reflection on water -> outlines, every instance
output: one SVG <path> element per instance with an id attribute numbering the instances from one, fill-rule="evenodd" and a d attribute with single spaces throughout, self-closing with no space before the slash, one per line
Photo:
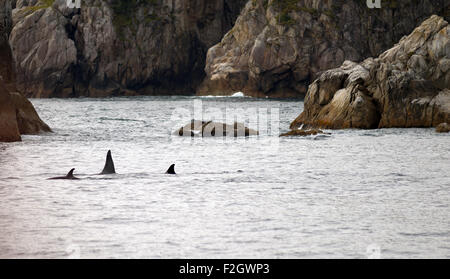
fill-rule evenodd
<path id="1" fill-rule="evenodd" d="M 246 139 L 179 138 L 169 135 L 179 125 L 171 119 L 173 110 L 183 108 L 192 111 L 194 98 L 180 97 L 140 97 L 134 98 L 50 100 L 31 100 L 43 118 L 56 132 L 40 136 L 24 136 L 24 142 L 0 145 L 0 257 L 87 258 L 100 257 L 151 258 L 207 257 L 212 258 L 248 257 L 267 258 L 354 257 L 450 257 L 450 186 L 449 136 L 435 133 L 432 129 L 387 129 L 372 131 L 332 131 L 329 137 L 284 138 L 268 135 Z M 304 106 L 300 101 L 280 101 L 245 98 L 202 98 L 204 108 L 238 108 L 279 109 L 279 128 L 283 133 Z M 96 176 L 102 171 L 107 149 L 112 149 L 117 175 Z M 71 168 L 76 168 L 75 174 L 81 181 L 45 180 L 49 177 L 65 175 Z M 176 163 L 177 176 L 163 174 L 172 163 Z M 259 123 L 248 123 L 253 129 Z"/>

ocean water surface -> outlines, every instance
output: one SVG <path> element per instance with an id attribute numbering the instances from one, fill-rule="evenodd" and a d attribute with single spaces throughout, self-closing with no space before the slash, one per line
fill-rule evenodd
<path id="1" fill-rule="evenodd" d="M 303 102 L 298 100 L 274 100 L 250 98 L 135 97 L 131 98 L 83 99 L 31 99 L 42 119 L 53 128 L 54 132 L 37 136 L 24 136 L 22 143 L 0 143 L 0 258 L 307 258 L 425 258 L 450 257 L 450 138 L 448 134 L 438 134 L 432 129 L 398 129 L 329 131 L 332 135 L 297 138 L 279 138 L 278 133 L 288 131 L 289 123 L 303 110 Z M 204 113 L 214 111 L 227 122 L 227 109 L 244 109 L 248 116 L 245 120 L 249 127 L 263 131 L 260 136 L 247 138 L 181 138 L 170 133 L 197 116 L 199 106 Z M 107 176 L 95 175 L 102 171 L 108 149 L 112 152 L 118 174 Z M 81 181 L 46 180 L 50 177 L 65 175 L 71 168 L 76 168 L 75 174 Z M 177 176 L 166 175 L 165 171 L 172 163 L 176 164 Z"/>

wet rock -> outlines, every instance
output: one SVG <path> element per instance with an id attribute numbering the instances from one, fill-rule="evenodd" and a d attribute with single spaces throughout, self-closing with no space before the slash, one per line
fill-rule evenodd
<path id="1" fill-rule="evenodd" d="M 207 76 L 198 89 L 197 95 L 229 95 L 240 90 L 249 96 L 290 97 L 303 97 L 307 91 L 309 84 L 317 78 L 323 71 L 337 67 L 346 60 L 361 61 L 366 57 L 377 56 L 392 46 L 411 31 L 426 18 L 434 14 L 449 15 L 448 1 L 443 0 L 401 1 L 384 5 L 382 9 L 368 9 L 365 1 L 355 0 L 348 1 L 308 0 L 250 0 L 246 5 L 231 31 L 226 34 L 222 41 L 208 50 L 205 69 Z M 414 63 L 422 63 L 417 58 Z"/>
<path id="2" fill-rule="evenodd" d="M 291 125 L 292 130 L 300 126 L 307 127 L 336 129 L 349 128 L 363 128 L 361 129 L 400 127 L 432 127 L 444 122 L 450 122 L 450 29 L 449 23 L 439 16 L 433 16 L 425 21 L 408 36 L 403 38 L 399 43 L 376 58 L 369 58 L 359 64 L 348 61 L 344 62 L 340 68 L 327 71 L 312 83 L 305 98 L 304 110 L 300 115 Z"/>
<path id="3" fill-rule="evenodd" d="M 443 123 L 439 124 L 436 128 L 436 132 L 441 133 L 446 133 L 450 132 L 450 125 L 447 123 Z"/>
<path id="4" fill-rule="evenodd" d="M 193 120 L 188 124 L 176 131 L 175 134 L 180 136 L 197 137 L 195 136 L 204 137 L 245 137 L 257 135 L 259 134 L 258 131 L 245 127 L 245 125 L 241 123 L 235 122 L 233 125 L 210 121 L 205 121 Z"/>

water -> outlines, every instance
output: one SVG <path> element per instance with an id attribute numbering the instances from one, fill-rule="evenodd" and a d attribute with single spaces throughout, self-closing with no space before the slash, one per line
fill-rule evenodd
<path id="1" fill-rule="evenodd" d="M 42 118 L 54 129 L 54 133 L 40 136 L 25 136 L 22 143 L 0 144 L 0 257 L 27 258 L 253 258 L 400 258 L 423 258 L 450 257 L 450 139 L 449 134 L 436 134 L 433 129 L 388 129 L 368 131 L 353 130 L 335 131 L 328 137 L 282 138 L 268 134 L 249 139 L 181 138 L 169 135 L 176 127 L 172 112 L 182 109 L 192 112 L 195 100 L 201 100 L 204 109 L 242 108 L 273 112 L 274 127 L 279 126 L 280 132 L 287 131 L 289 124 L 302 110 L 303 102 L 241 98 L 139 97 L 102 99 L 54 99 L 32 100 Z M 118 174 L 107 177 L 94 175 L 102 170 L 108 148 L 112 152 Z M 79 181 L 50 181 L 45 178 L 66 174 L 72 167 L 76 168 L 75 175 L 83 179 Z M 176 163 L 176 177 L 163 174 L 171 163 Z M 258 123 L 250 119 L 250 128 L 258 128 Z"/>

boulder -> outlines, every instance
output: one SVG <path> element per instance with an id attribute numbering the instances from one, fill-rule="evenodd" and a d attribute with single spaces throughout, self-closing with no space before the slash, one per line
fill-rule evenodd
<path id="1" fill-rule="evenodd" d="M 345 61 L 340 68 L 329 70 L 324 73 L 310 85 L 305 101 L 304 110 L 295 121 L 290 124 L 292 129 L 302 126 L 307 127 L 336 129 L 351 128 L 360 128 L 364 129 L 400 127 L 432 127 L 444 122 L 450 122 L 450 26 L 442 17 L 433 16 L 426 20 L 409 35 L 405 37 L 392 48 L 383 53 L 377 58 L 369 58 L 358 64 L 350 61 Z"/>
<path id="2" fill-rule="evenodd" d="M 206 121 L 192 120 L 190 123 L 179 129 L 174 133 L 175 135 L 193 137 L 199 136 L 200 137 L 246 137 L 250 136 L 259 135 L 258 131 L 245 127 L 245 125 L 241 123 L 235 122 L 233 125 L 216 122 L 210 121 Z"/>

